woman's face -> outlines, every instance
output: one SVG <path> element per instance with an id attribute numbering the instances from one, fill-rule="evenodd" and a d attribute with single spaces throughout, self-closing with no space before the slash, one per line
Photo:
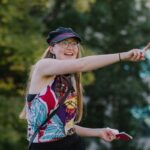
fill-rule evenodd
<path id="1" fill-rule="evenodd" d="M 57 43 L 53 46 L 52 53 L 55 54 L 57 60 L 58 59 L 73 59 L 77 58 L 77 57 L 79 50 L 79 45 L 78 41 L 74 38 L 70 38 L 66 39 L 58 43 Z"/>

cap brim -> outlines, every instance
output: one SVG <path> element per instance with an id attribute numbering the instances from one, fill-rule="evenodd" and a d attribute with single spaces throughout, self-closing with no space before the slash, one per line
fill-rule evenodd
<path id="1" fill-rule="evenodd" d="M 72 33 L 65 33 L 61 34 L 55 37 L 51 42 L 52 43 L 56 43 L 64 40 L 70 38 L 75 38 L 80 42 L 81 42 L 81 38 L 79 36 Z"/>

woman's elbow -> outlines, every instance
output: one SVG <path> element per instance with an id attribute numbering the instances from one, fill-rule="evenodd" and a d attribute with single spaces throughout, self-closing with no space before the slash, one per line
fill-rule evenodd
<path id="1" fill-rule="evenodd" d="M 83 59 L 79 59 L 76 66 L 76 72 L 84 72 L 85 70 L 85 65 L 83 61 L 81 60 Z"/>

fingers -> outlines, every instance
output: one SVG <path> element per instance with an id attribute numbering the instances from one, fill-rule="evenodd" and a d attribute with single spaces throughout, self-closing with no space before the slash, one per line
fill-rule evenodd
<path id="1" fill-rule="evenodd" d="M 142 49 L 144 50 L 138 49 L 133 49 L 127 53 L 126 61 L 127 60 L 135 62 L 145 60 L 145 54 L 150 47 L 150 43 L 149 43 Z"/>
<path id="2" fill-rule="evenodd" d="M 119 132 L 119 131 L 114 129 L 108 128 L 106 128 L 106 132 L 105 130 L 106 134 L 106 136 L 105 140 L 110 142 L 111 141 L 115 140 L 116 138 L 116 134 L 120 133 Z"/>
<path id="3" fill-rule="evenodd" d="M 108 127 L 105 129 L 111 130 L 113 133 L 118 134 L 120 132 L 116 129 L 113 129 Z"/>
<path id="4" fill-rule="evenodd" d="M 140 51 L 142 50 L 137 49 L 133 49 L 131 52 L 131 61 L 139 61 L 144 60 L 144 52 Z"/>
<path id="5" fill-rule="evenodd" d="M 143 49 L 144 54 L 150 47 L 150 43 L 148 43 Z"/>

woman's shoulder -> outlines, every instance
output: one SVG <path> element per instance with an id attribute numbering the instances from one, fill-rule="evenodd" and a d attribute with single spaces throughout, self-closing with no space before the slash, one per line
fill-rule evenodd
<path id="1" fill-rule="evenodd" d="M 48 76 L 42 77 L 38 77 L 38 75 L 36 75 L 31 78 L 31 79 L 29 91 L 30 94 L 37 94 L 38 93 L 47 86 L 51 84 L 50 83 L 54 80 L 55 76 Z"/>
<path id="2" fill-rule="evenodd" d="M 46 63 L 50 63 L 57 60 L 50 58 L 42 58 L 40 59 L 36 62 L 34 66 L 36 66 L 34 67 L 40 66 Z"/>

